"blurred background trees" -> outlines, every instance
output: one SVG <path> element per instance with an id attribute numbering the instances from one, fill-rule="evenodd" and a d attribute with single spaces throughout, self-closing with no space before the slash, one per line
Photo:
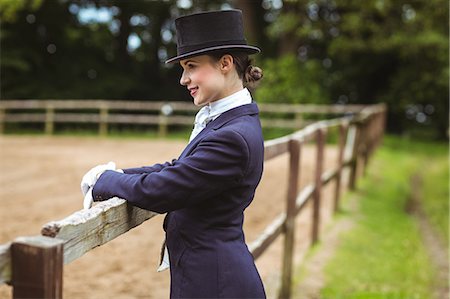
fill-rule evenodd
<path id="1" fill-rule="evenodd" d="M 157 1 L 135 0 L 0 0 L 1 36 L 1 99 L 122 99 L 145 100 L 191 100 L 187 92 L 178 83 L 181 71 L 178 65 L 165 65 L 164 60 L 176 54 L 176 41 L 173 19 L 179 15 L 204 10 L 238 8 L 243 10 L 249 43 L 260 46 L 264 52 L 254 59 L 266 71 L 263 83 L 254 93 L 257 101 L 264 102 L 340 104 L 386 102 L 389 106 L 388 128 L 391 132 L 407 134 L 423 134 L 435 138 L 447 139 L 448 127 L 449 58 L 448 45 L 449 22 L 448 2 L 441 0 L 363 0 L 219 0 L 209 1 L 175 0 Z"/>

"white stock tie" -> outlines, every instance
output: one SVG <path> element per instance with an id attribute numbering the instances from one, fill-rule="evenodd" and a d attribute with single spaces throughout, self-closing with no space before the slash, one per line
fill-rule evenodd
<path id="1" fill-rule="evenodd" d="M 202 107 L 196 115 L 195 120 L 194 127 L 190 136 L 189 141 L 190 142 L 203 130 L 211 119 L 209 117 L 211 109 L 209 105 L 205 105 L 207 106 Z"/>

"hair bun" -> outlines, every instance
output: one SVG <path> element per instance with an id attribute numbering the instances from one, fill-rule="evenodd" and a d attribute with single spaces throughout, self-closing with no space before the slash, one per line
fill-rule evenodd
<path id="1" fill-rule="evenodd" d="M 245 75 L 245 82 L 250 85 L 253 85 L 263 77 L 263 73 L 261 68 L 251 65 L 249 65 L 246 70 Z"/>

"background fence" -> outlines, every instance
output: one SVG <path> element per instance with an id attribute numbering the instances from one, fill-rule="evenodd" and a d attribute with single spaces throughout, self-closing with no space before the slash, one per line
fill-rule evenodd
<path id="1" fill-rule="evenodd" d="M 312 228 L 310 235 L 314 245 L 320 238 L 320 216 L 322 188 L 332 181 L 336 181 L 334 193 L 334 210 L 337 210 L 341 193 L 343 170 L 349 168 L 349 187 L 354 188 L 358 176 L 363 173 L 370 157 L 382 139 L 387 109 L 383 104 L 353 108 L 359 110 L 351 116 L 316 122 L 292 134 L 265 142 L 265 161 L 289 152 L 289 176 L 286 211 L 275 218 L 249 247 L 256 260 L 280 235 L 284 234 L 283 260 L 279 298 L 290 298 L 291 294 L 293 255 L 294 251 L 295 219 L 309 201 L 313 201 Z M 115 198 L 99 203 L 89 210 L 77 212 L 59 221 L 53 221 L 43 226 L 40 236 L 20 237 L 10 243 L 0 245 L 0 283 L 8 283 L 13 285 L 13 298 L 62 298 L 63 266 L 80 257 L 93 248 L 106 243 L 157 214 L 128 205 L 124 199 Z M 301 170 L 299 166 L 301 150 L 306 143 L 314 143 L 316 148 L 315 181 L 299 191 L 298 180 Z M 337 130 L 338 157 L 337 166 L 334 170 L 323 172 L 323 160 L 326 136 L 333 130 Z M 10 107 L 3 103 L 3 109 L 10 109 L 13 102 L 8 101 Z M 346 114 L 345 108 L 341 105 L 338 113 Z M 336 108 L 330 107 L 324 108 L 328 112 Z M 293 107 L 277 105 L 285 109 Z M 3 120 L 8 119 L 4 113 Z M 154 106 L 161 110 L 162 106 Z"/>
<path id="2" fill-rule="evenodd" d="M 0 133 L 4 132 L 7 125 L 24 123 L 43 124 L 43 129 L 46 134 L 53 134 L 57 126 L 70 123 L 75 124 L 90 124 L 97 125 L 99 135 L 106 135 L 110 126 L 115 125 L 133 125 L 154 126 L 158 128 L 158 134 L 163 137 L 167 135 L 169 127 L 180 126 L 193 126 L 193 117 L 199 108 L 191 103 L 183 102 L 159 102 L 96 100 L 1 100 L 0 105 Z M 363 105 L 337 105 L 331 106 L 327 105 L 275 104 L 259 104 L 261 115 L 261 120 L 263 127 L 274 128 L 299 129 L 313 122 L 312 118 L 329 114 L 335 115 L 340 114 L 351 114 L 360 112 L 364 107 Z"/>

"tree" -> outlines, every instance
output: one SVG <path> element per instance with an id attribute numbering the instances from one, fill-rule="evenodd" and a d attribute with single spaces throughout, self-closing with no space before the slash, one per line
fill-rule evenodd
<path id="1" fill-rule="evenodd" d="M 363 6 L 359 1 L 341 1 L 337 10 L 341 18 L 339 26 L 340 34 L 329 44 L 328 51 L 332 60 L 336 62 L 333 71 L 339 69 L 341 76 L 336 76 L 332 92 L 336 97 L 340 94 L 347 95 L 351 101 L 369 103 L 383 101 L 389 104 L 389 129 L 399 133 L 412 128 L 432 129 L 439 138 L 446 138 L 448 127 L 448 27 L 441 25 L 448 22 L 448 4 L 443 1 L 414 1 L 410 3 L 406 1 L 366 1 Z"/>
<path id="2" fill-rule="evenodd" d="M 440 138 L 446 138 L 448 130 L 448 84 L 449 80 L 448 61 L 448 27 L 441 24 L 448 24 L 448 3 L 441 0 L 427 1 L 370 0 L 366 1 L 346 0 L 339 1 L 325 0 L 308 1 L 304 0 L 285 0 L 279 17 L 269 28 L 272 37 L 280 42 L 279 52 L 283 55 L 289 53 L 305 63 L 309 61 L 321 62 L 326 73 L 321 79 L 329 97 L 326 101 L 330 103 L 359 103 L 368 104 L 385 101 L 389 106 L 389 117 L 388 128 L 392 131 L 400 133 L 413 128 L 424 129 L 435 133 Z M 302 76 L 317 78 L 317 69 Z M 303 72 L 310 72 L 305 67 Z"/>
<path id="3" fill-rule="evenodd" d="M 145 99 L 190 100 L 185 88 L 179 85 L 180 69 L 176 66 L 163 64 L 165 60 L 176 53 L 175 32 L 172 20 L 179 15 L 200 10 L 219 9 L 226 1 L 218 0 L 193 3 L 172 0 L 166 1 L 155 1 L 137 0 L 129 1 L 113 0 L 109 1 L 95 0 L 0 0 L 2 16 L 0 65 L 2 78 L 1 83 L 1 98 L 57 98 L 61 99 L 70 98 Z M 82 17 L 91 14 L 95 17 Z"/>

